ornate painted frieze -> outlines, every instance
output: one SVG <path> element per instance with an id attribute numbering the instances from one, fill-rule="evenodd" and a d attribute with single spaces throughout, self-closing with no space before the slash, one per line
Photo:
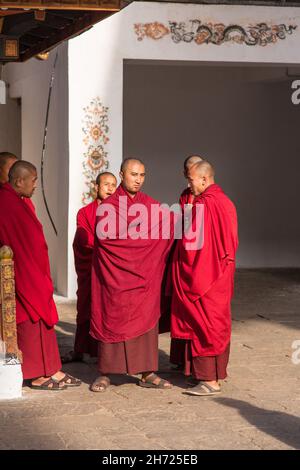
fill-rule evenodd
<path id="1" fill-rule="evenodd" d="M 283 40 L 293 33 L 297 27 L 296 25 L 276 24 L 259 23 L 254 25 L 243 26 L 236 24 L 226 25 L 222 23 L 204 23 L 198 19 L 194 19 L 187 22 L 179 22 L 169 21 L 167 25 L 159 22 L 147 23 L 138 23 L 133 26 L 139 42 L 147 38 L 154 40 L 159 40 L 167 36 L 176 44 L 183 42 L 187 43 L 208 44 L 220 45 L 226 43 L 244 44 L 248 46 L 265 46 L 276 43 L 279 40 Z"/>
<path id="2" fill-rule="evenodd" d="M 107 170 L 109 166 L 108 155 L 106 147 L 109 141 L 108 132 L 109 134 L 108 117 L 108 108 L 103 105 L 99 97 L 95 97 L 84 110 L 83 126 L 82 129 L 84 136 L 83 140 L 86 150 L 84 154 L 83 171 L 87 188 L 82 195 L 82 201 L 85 205 L 92 201 L 95 197 L 95 181 L 98 174 L 103 171 Z"/>

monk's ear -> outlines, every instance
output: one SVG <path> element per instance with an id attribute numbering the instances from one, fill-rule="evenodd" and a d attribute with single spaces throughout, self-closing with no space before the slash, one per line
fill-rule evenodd
<path id="1" fill-rule="evenodd" d="M 121 181 L 123 181 L 124 177 L 123 171 L 120 171 L 119 174 Z"/>

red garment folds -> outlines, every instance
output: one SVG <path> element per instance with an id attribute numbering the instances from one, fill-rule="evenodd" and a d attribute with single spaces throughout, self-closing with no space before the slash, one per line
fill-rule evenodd
<path id="1" fill-rule="evenodd" d="M 218 185 L 213 184 L 201 195 L 195 197 L 193 205 L 193 223 L 195 216 L 196 204 L 204 204 L 204 243 L 201 249 L 187 250 L 186 246 L 189 241 L 184 238 L 178 241 L 175 251 L 172 266 L 173 294 L 171 316 L 171 334 L 173 338 L 189 339 L 193 340 L 192 347 L 193 356 L 219 355 L 225 350 L 230 340 L 231 323 L 230 318 L 230 302 L 233 291 L 233 280 L 235 261 L 235 255 L 238 244 L 236 208 Z"/>
<path id="2" fill-rule="evenodd" d="M 109 205 L 115 209 L 117 224 L 116 237 L 102 240 L 95 236 L 95 245 L 92 274 L 92 310 L 91 335 L 95 338 L 104 342 L 111 343 L 125 341 L 142 335 L 155 327 L 160 316 L 160 304 L 162 279 L 167 259 L 172 243 L 172 239 L 161 239 L 161 222 L 159 226 L 159 235 L 157 239 L 151 238 L 150 229 L 150 217 L 145 231 L 147 239 L 121 238 L 124 234 L 121 224 L 124 224 L 125 217 L 129 220 L 125 227 L 126 232 L 129 225 L 135 225 L 138 232 L 144 225 L 138 214 L 132 215 L 133 204 L 139 204 L 145 207 L 149 216 L 151 212 L 151 207 L 158 209 L 161 204 L 142 192 L 137 193 L 132 199 L 120 185 L 116 192 L 106 200 L 100 207 Z M 127 203 L 127 209 L 120 210 L 119 203 L 123 196 L 121 204 Z M 97 231 L 101 221 L 106 217 L 97 217 Z M 171 222 L 171 238 L 173 238 L 173 226 Z"/>
<path id="3" fill-rule="evenodd" d="M 98 206 L 98 201 L 96 200 L 79 210 L 77 216 L 77 228 L 74 239 L 73 246 L 75 265 L 75 267 L 78 279 L 78 284 L 77 299 L 78 297 L 77 308 L 78 314 L 77 323 L 83 323 L 90 319 L 91 287 L 91 274 L 94 245 L 95 228 L 96 220 L 96 214 Z"/>
<path id="4" fill-rule="evenodd" d="M 48 254 L 48 250 L 43 231 L 42 226 L 32 209 L 15 191 L 7 182 L 0 189 L 0 246 L 5 245 L 10 246 L 14 254 L 16 297 L 17 324 L 29 320 L 36 322 L 42 319 L 48 326 L 52 326 L 57 323 L 58 319 L 57 311 L 53 298 L 53 286 L 51 278 Z"/>
<path id="5" fill-rule="evenodd" d="M 192 203 L 194 199 L 194 197 L 191 191 L 190 187 L 187 187 L 181 194 L 179 201 L 179 203 L 182 209 L 184 209 L 184 205 Z"/>
<path id="6" fill-rule="evenodd" d="M 77 325 L 74 348 L 75 352 L 82 353 L 88 353 L 92 356 L 97 356 L 98 343 L 89 335 L 91 310 L 91 276 L 94 245 L 96 214 L 98 206 L 98 200 L 94 200 L 93 202 L 82 208 L 78 211 L 77 218 L 77 228 L 74 239 L 73 246 L 75 265 L 77 276 L 78 287 L 77 294 L 77 316 L 76 321 Z"/>

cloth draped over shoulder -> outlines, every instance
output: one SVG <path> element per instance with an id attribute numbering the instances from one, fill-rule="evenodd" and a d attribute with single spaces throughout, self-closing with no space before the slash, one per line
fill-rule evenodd
<path id="1" fill-rule="evenodd" d="M 114 211 L 116 218 L 116 232 L 114 236 L 107 238 L 96 236 L 92 272 L 92 306 L 91 335 L 102 342 L 113 343 L 124 341 L 140 336 L 153 329 L 156 325 L 160 316 L 161 286 L 168 255 L 172 245 L 174 228 L 173 221 L 173 214 L 163 209 L 163 215 L 156 225 L 152 210 L 160 210 L 160 203 L 140 191 L 132 199 L 120 185 L 116 192 L 101 204 L 102 211 L 107 206 Z M 164 238 L 162 228 L 162 220 L 171 220 L 169 237 Z M 97 229 L 106 216 L 102 214 L 96 218 Z M 126 238 L 126 232 L 131 230 L 139 235 L 138 237 L 132 236 Z M 151 225 L 156 227 L 156 236 L 151 235 Z"/>
<path id="2" fill-rule="evenodd" d="M 203 245 L 198 249 L 187 249 L 188 240 L 184 237 L 177 242 L 172 264 L 173 293 L 171 317 L 171 334 L 173 338 L 197 340 L 203 336 L 203 329 L 206 337 L 202 341 L 207 347 L 202 349 L 202 353 L 206 348 L 206 354 L 218 354 L 224 351 L 230 338 L 230 301 L 233 291 L 233 277 L 236 251 L 238 245 L 237 222 L 236 210 L 234 205 L 217 184 L 213 184 L 207 188 L 205 192 L 194 198 L 192 213 L 192 225 L 195 221 L 196 207 L 200 204 L 204 206 Z M 226 323 L 226 332 L 222 331 Z M 218 340 L 214 340 L 219 337 L 224 339 Z"/>
<path id="3" fill-rule="evenodd" d="M 16 295 L 16 308 L 17 324 L 29 320 L 36 322 L 42 320 L 50 327 L 56 324 L 58 320 L 57 310 L 53 298 L 53 284 L 51 278 L 47 245 L 45 239 L 42 226 L 37 218 L 32 204 L 24 201 L 8 183 L 0 186 L 0 246 L 7 245 L 13 250 L 14 256 L 15 279 Z"/>

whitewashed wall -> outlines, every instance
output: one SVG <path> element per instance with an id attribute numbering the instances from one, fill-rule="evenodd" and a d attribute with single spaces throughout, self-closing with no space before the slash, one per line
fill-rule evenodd
<path id="1" fill-rule="evenodd" d="M 68 228 L 68 107 L 67 102 L 68 96 L 67 89 L 68 85 L 67 76 L 67 44 L 58 47 L 58 58 L 49 116 L 49 121 L 44 173 L 45 190 L 50 211 L 58 230 L 58 236 L 56 237 L 49 220 L 42 197 L 41 186 L 36 190 L 33 200 L 39 218 L 42 222 L 49 249 L 50 262 L 53 280 L 58 292 L 67 295 L 67 250 Z M 11 98 L 21 98 L 22 148 L 21 154 L 22 159 L 30 161 L 37 166 L 40 178 L 40 165 L 49 86 L 56 50 L 51 53 L 49 61 L 40 61 L 34 58 L 23 64 L 10 64 L 5 67 L 5 78 L 9 83 L 9 93 Z M 15 140 L 19 142 L 19 134 Z"/>
<path id="2" fill-rule="evenodd" d="M 11 99 L 8 95 L 7 97 L 6 104 L 0 104 L 0 152 L 9 151 L 13 153 L 19 157 L 21 154 L 21 109 L 20 102 L 16 99 Z"/>

